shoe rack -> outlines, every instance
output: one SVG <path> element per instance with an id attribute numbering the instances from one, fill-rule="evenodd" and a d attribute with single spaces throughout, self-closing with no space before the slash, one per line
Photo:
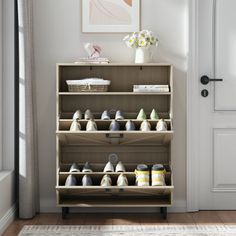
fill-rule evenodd
<path id="1" fill-rule="evenodd" d="M 173 135 L 173 127 L 172 123 L 173 115 L 173 88 L 172 67 L 169 63 L 155 64 L 116 64 L 98 65 L 72 64 L 57 64 L 57 86 L 56 90 L 57 94 L 56 105 L 57 110 L 56 147 L 56 185 L 57 203 L 58 207 L 62 207 L 62 216 L 65 217 L 71 207 L 109 207 L 116 208 L 127 207 L 131 208 L 144 207 L 159 208 L 165 219 L 167 216 L 167 207 L 172 206 L 173 192 L 174 188 L 171 167 L 171 142 Z M 135 185 L 135 175 L 134 170 L 138 164 L 146 164 L 150 166 L 154 164 L 164 164 L 166 169 L 166 186 L 153 186 L 139 187 Z M 109 173 L 113 182 L 113 186 L 107 187 L 101 187 L 100 182 L 104 174 L 103 169 L 108 160 L 108 156 L 112 153 L 118 154 L 119 159 L 125 166 L 127 172 L 123 173 L 127 176 L 129 182 L 129 186 L 123 187 L 116 186 L 116 181 L 119 173 Z M 76 80 L 89 77 L 99 77 L 112 81 L 108 92 L 93 92 L 84 93 L 68 92 L 66 80 Z M 87 174 L 91 175 L 93 182 L 93 186 L 65 186 L 65 181 L 70 173 L 69 170 L 72 163 L 76 162 L 81 168 L 87 160 L 91 165 L 93 172 Z M 136 120 L 137 114 L 142 107 L 145 111 L 148 117 L 153 108 L 158 112 L 160 118 L 165 119 L 169 130 L 160 132 L 155 130 L 157 121 L 149 120 L 152 127 L 152 131 L 144 132 L 138 130 L 142 121 Z M 98 127 L 98 131 L 85 131 L 87 120 L 79 120 L 82 128 L 81 131 L 72 132 L 70 129 L 73 114 L 78 109 L 84 112 L 86 109 L 90 109 L 95 115 L 95 121 Z M 125 120 L 119 121 L 121 127 L 121 131 L 109 131 L 109 126 L 112 120 L 100 120 L 102 111 L 113 109 L 121 110 L 124 114 Z M 168 84 L 170 88 L 170 92 L 150 93 L 133 93 L 133 86 L 139 84 Z M 136 131 L 125 131 L 125 124 L 128 119 L 132 119 L 136 127 Z M 73 173 L 80 184 L 84 173 Z"/>

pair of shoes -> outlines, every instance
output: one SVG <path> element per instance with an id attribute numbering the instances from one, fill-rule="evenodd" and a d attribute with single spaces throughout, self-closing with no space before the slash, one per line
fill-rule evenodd
<path id="1" fill-rule="evenodd" d="M 107 110 L 106 110 L 102 113 L 101 118 L 101 120 L 110 120 L 111 119 L 110 114 L 111 113 Z M 119 110 L 117 110 L 115 116 L 115 120 L 123 120 L 124 118 L 124 117 L 123 113 Z"/>
<path id="2" fill-rule="evenodd" d="M 144 110 L 145 109 L 141 109 L 138 114 L 137 118 L 135 119 L 140 120 L 146 120 L 147 118 L 147 116 Z M 152 120 L 156 120 L 160 118 L 159 117 L 155 109 L 153 109 L 150 115 L 150 119 Z"/>
<path id="3" fill-rule="evenodd" d="M 165 175 L 166 171 L 163 165 L 161 164 L 156 164 L 152 166 L 151 174 L 152 186 L 164 186 L 166 185 L 165 180 Z M 136 177 L 136 185 L 139 186 L 149 186 L 150 184 L 150 172 L 148 166 L 144 164 L 139 164 L 141 165 L 138 165 L 135 171 Z"/>
<path id="4" fill-rule="evenodd" d="M 98 130 L 97 125 L 95 121 L 91 119 L 92 120 L 88 120 L 86 127 L 86 131 L 97 131 Z"/>
<path id="5" fill-rule="evenodd" d="M 90 162 L 86 162 L 82 169 L 82 172 L 85 173 L 89 172 L 89 173 L 93 172 L 91 167 L 89 163 Z M 80 172 L 79 165 L 78 167 L 77 163 L 73 163 L 70 168 L 69 172 Z"/>
<path id="6" fill-rule="evenodd" d="M 118 162 L 115 168 L 114 168 L 113 164 L 109 161 L 105 166 L 103 172 L 124 172 L 126 171 L 124 166 L 122 162 L 120 161 Z"/>
<path id="7" fill-rule="evenodd" d="M 167 131 L 167 123 L 162 119 L 158 121 L 156 126 L 156 130 L 159 131 Z M 141 124 L 140 126 L 140 130 L 145 132 L 147 131 L 151 131 L 151 125 L 149 121 L 148 120 L 144 120 Z"/>
<path id="8" fill-rule="evenodd" d="M 120 125 L 117 120 L 113 120 L 110 125 L 109 128 L 110 131 L 119 131 L 120 129 Z M 135 129 L 135 125 L 133 121 L 129 120 L 126 122 L 125 129 L 126 127 L 126 131 L 134 131 Z"/>
<path id="9" fill-rule="evenodd" d="M 83 114 L 82 114 L 81 110 L 77 110 L 73 115 L 73 118 L 71 119 L 76 120 L 81 120 L 83 118 Z M 92 112 L 88 109 L 87 109 L 84 114 L 84 119 L 87 120 L 94 119 L 94 116 Z"/>
<path id="10" fill-rule="evenodd" d="M 94 120 L 88 120 L 87 124 L 86 125 L 86 131 L 96 131 L 98 130 L 97 125 Z M 76 120 L 73 120 L 71 125 L 70 127 L 70 131 L 74 132 L 79 131 L 81 131 L 81 127 L 80 123 Z"/>
<path id="11" fill-rule="evenodd" d="M 101 181 L 101 184 L 99 184 L 103 187 L 113 186 L 112 185 L 112 180 L 110 176 L 111 175 L 105 174 L 107 175 L 104 175 Z M 117 181 L 117 186 L 128 186 L 128 180 L 126 176 L 127 175 L 124 175 L 123 173 L 119 175 Z"/>

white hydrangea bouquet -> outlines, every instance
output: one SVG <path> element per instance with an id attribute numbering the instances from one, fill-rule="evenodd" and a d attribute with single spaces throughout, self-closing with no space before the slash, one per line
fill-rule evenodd
<path id="1" fill-rule="evenodd" d="M 143 31 L 131 33 L 123 38 L 125 39 L 123 39 L 128 47 L 137 49 L 136 50 L 135 53 L 135 63 L 146 63 L 150 62 L 151 58 L 149 50 L 150 46 L 158 46 L 158 41 L 157 37 L 154 36 L 152 31 L 146 30 L 141 30 Z"/>
<path id="2" fill-rule="evenodd" d="M 145 47 L 154 46 L 158 46 L 158 39 L 154 36 L 152 31 L 147 30 L 143 30 L 139 32 L 136 32 L 129 34 L 126 36 L 125 36 L 123 40 L 125 41 L 127 46 L 131 48 Z"/>

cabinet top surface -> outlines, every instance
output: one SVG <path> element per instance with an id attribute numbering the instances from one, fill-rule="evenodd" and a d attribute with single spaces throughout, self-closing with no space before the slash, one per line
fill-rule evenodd
<path id="1" fill-rule="evenodd" d="M 103 67 L 112 66 L 134 66 L 138 67 L 143 66 L 172 66 L 172 64 L 163 62 L 164 63 L 146 63 L 142 64 L 128 63 L 120 63 L 116 62 L 118 63 L 101 64 L 83 63 L 59 63 L 55 64 L 59 67 L 60 66 L 105 66 Z"/>

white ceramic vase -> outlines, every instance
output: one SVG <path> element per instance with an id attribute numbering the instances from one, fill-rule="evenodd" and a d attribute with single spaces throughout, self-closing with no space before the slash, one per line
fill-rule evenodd
<path id="1" fill-rule="evenodd" d="M 139 64 L 140 63 L 149 63 L 151 60 L 150 52 L 148 47 L 138 47 L 137 49 L 136 47 L 135 56 L 135 63 Z"/>

